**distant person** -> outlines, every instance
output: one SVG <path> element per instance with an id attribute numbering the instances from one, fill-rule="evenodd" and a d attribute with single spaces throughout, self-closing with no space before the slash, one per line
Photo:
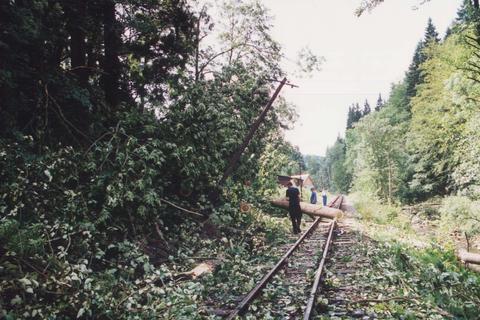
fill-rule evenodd
<path id="1" fill-rule="evenodd" d="M 286 195 L 289 201 L 289 214 L 292 222 L 293 232 L 295 235 L 301 232 L 300 226 L 301 222 L 302 214 L 300 206 L 300 199 L 299 194 L 300 196 L 299 190 L 293 186 L 292 182 L 288 182 L 287 186 Z"/>
<path id="2" fill-rule="evenodd" d="M 316 204 L 317 202 L 317 193 L 315 188 L 313 187 L 311 188 L 311 192 L 310 203 L 312 204 Z"/>
<path id="3" fill-rule="evenodd" d="M 324 188 L 322 191 L 322 198 L 323 206 L 326 206 L 327 204 L 327 194 Z"/>

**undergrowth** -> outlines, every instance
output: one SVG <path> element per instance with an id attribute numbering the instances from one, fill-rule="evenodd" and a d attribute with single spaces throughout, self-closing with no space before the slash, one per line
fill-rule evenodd
<path id="1" fill-rule="evenodd" d="M 369 276 L 374 278 L 376 285 L 388 296 L 404 297 L 405 301 L 390 301 L 375 304 L 374 309 L 393 318 L 410 319 L 442 319 L 446 318 L 465 319 L 479 319 L 480 305 L 480 275 L 465 268 L 455 255 L 455 249 L 451 241 L 438 241 L 437 234 L 419 234 L 410 223 L 411 217 L 398 207 L 384 205 L 367 198 L 361 198 L 355 195 L 354 202 L 360 218 L 360 228 L 365 235 L 375 240 L 375 246 L 369 246 L 368 254 L 372 261 L 372 270 Z"/>
<path id="2" fill-rule="evenodd" d="M 407 319 L 440 319 L 444 318 L 467 319 L 478 319 L 480 308 L 480 276 L 462 266 L 457 260 L 453 251 L 448 249 L 441 249 L 433 247 L 422 249 L 415 249 L 395 242 L 379 244 L 368 253 L 372 259 L 376 285 L 391 297 L 402 297 L 406 299 L 402 302 L 396 301 L 390 301 L 376 306 L 377 311 L 383 308 L 394 318 Z"/>
<path id="3" fill-rule="evenodd" d="M 215 315 L 219 310 L 233 307 L 238 298 L 251 289 L 254 285 L 274 263 L 280 254 L 275 248 L 285 241 L 285 234 L 288 230 L 287 219 L 273 218 L 254 208 L 249 212 L 242 212 L 230 205 L 222 207 L 222 214 L 216 214 L 211 218 L 216 226 L 216 236 L 212 238 L 207 238 L 196 229 L 183 226 L 177 240 L 182 242 L 182 248 L 176 256 L 172 256 L 170 261 L 162 266 L 170 271 L 170 279 L 175 273 L 188 270 L 205 261 L 212 261 L 216 266 L 212 272 L 199 279 L 182 281 L 171 281 L 162 286 L 160 295 L 157 301 L 150 303 L 155 304 L 159 303 L 164 307 L 156 312 L 156 318 L 175 319 L 221 319 Z"/>
<path id="4" fill-rule="evenodd" d="M 282 239 L 287 227 L 286 218 L 271 218 L 255 207 L 248 212 L 240 212 L 240 203 L 251 198 L 248 192 L 241 190 L 226 195 L 228 200 L 214 210 L 208 222 L 203 224 L 192 221 L 187 213 L 170 206 L 165 199 L 198 211 L 205 209 L 208 204 L 205 198 L 206 186 L 196 184 L 197 191 L 184 202 L 185 196 L 179 196 L 184 190 L 173 184 L 175 172 L 165 169 L 165 162 L 172 163 L 177 155 L 163 151 L 176 147 L 162 144 L 156 127 L 152 127 L 140 137 L 134 135 L 138 124 L 146 119 L 127 118 L 117 129 L 85 151 L 80 151 L 68 146 L 43 147 L 39 151 L 30 136 L 19 136 L 14 140 L 0 140 L 0 302 L 0 319 L 192 319 L 207 316 L 206 306 L 209 299 L 228 303 L 227 291 L 234 295 L 245 290 L 249 283 L 247 279 L 258 277 L 262 270 L 258 266 L 268 263 L 270 257 L 278 254 L 271 248 Z M 178 277 L 202 261 L 221 260 L 214 277 L 191 281 Z"/>

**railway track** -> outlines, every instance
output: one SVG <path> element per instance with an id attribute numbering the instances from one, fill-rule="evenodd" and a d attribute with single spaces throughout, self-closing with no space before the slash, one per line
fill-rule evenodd
<path id="1" fill-rule="evenodd" d="M 317 217 L 308 227 L 300 237 L 286 252 L 274 266 L 238 304 L 234 310 L 228 315 L 227 319 L 232 320 L 250 311 L 260 317 L 264 312 L 255 307 L 249 308 L 256 300 L 260 305 L 269 305 L 273 308 L 267 311 L 272 317 L 286 319 L 311 319 L 314 313 L 315 301 L 327 258 L 335 235 L 335 230 L 338 224 L 336 219 L 324 222 L 321 217 Z M 338 195 L 327 206 L 340 209 L 344 196 Z M 268 302 L 269 297 L 264 297 L 261 292 L 277 292 L 269 300 L 275 300 L 273 304 Z M 294 307 L 302 302 L 305 306 L 301 308 Z"/>

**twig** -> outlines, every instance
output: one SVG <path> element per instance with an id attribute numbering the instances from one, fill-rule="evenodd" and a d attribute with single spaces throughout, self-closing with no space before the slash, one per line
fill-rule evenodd
<path id="1" fill-rule="evenodd" d="M 165 244 L 168 249 L 170 249 L 169 245 L 168 244 L 168 243 L 164 237 L 164 236 L 160 228 L 158 223 L 156 222 L 154 223 L 157 234 Z"/>
<path id="2" fill-rule="evenodd" d="M 45 233 L 47 238 L 48 245 L 50 249 L 52 257 L 55 257 L 54 251 L 52 246 L 51 241 L 49 234 L 47 230 L 44 230 Z M 49 261 L 45 267 L 43 271 L 43 273 L 45 273 L 49 267 L 51 261 Z"/>
<path id="3" fill-rule="evenodd" d="M 411 301 L 418 302 L 413 298 L 405 297 L 395 296 L 397 297 L 393 297 L 382 299 L 363 299 L 351 301 L 348 302 L 351 304 L 360 304 L 373 302 L 375 303 L 379 303 L 391 301 Z"/>
<path id="4" fill-rule="evenodd" d="M 85 231 L 86 230 L 81 230 L 67 234 L 68 236 L 72 236 L 78 234 L 79 234 Z M 63 234 L 62 236 L 61 236 L 54 238 L 50 239 L 51 242 L 63 239 L 65 239 Z"/>
<path id="5" fill-rule="evenodd" d="M 105 164 L 113 150 L 113 146 L 111 151 L 110 149 L 108 152 L 108 153 L 105 158 L 102 162 L 99 167 L 99 171 L 102 170 L 104 164 Z M 110 145 L 115 137 L 116 136 L 112 134 L 112 136 L 109 141 L 108 144 L 109 145 Z"/>
<path id="6" fill-rule="evenodd" d="M 164 199 L 165 198 L 160 198 L 160 200 L 178 209 L 183 211 L 200 217 L 205 218 L 205 216 L 197 212 L 186 209 L 179 206 L 169 201 Z"/>
<path id="7" fill-rule="evenodd" d="M 108 74 L 106 72 L 100 69 L 86 66 L 79 66 L 72 68 L 68 70 L 65 70 L 66 72 L 71 73 L 73 71 L 77 70 L 84 69 L 88 70 L 93 71 L 104 74 Z"/>
<path id="8" fill-rule="evenodd" d="M 73 133 L 70 128 L 65 121 L 61 121 L 61 124 L 65 127 L 67 131 L 72 137 L 78 145 L 81 145 L 81 143 Z M 55 114 L 62 120 L 62 117 L 60 113 L 52 106 L 52 109 Z"/>
<path id="9" fill-rule="evenodd" d="M 71 238 L 67 233 L 68 241 L 67 246 L 65 250 L 66 255 L 67 254 L 71 244 Z"/>
<path id="10" fill-rule="evenodd" d="M 141 295 L 147 289 L 148 285 L 148 284 L 138 289 L 140 290 L 130 292 L 127 296 L 122 299 L 115 307 L 116 307 L 116 309 L 132 296 L 136 293 L 140 294 Z"/>
<path id="11" fill-rule="evenodd" d="M 91 144 L 84 154 L 85 155 L 92 149 L 95 144 L 108 135 L 112 133 L 108 132 L 107 132 L 103 134 Z"/>
<path id="12" fill-rule="evenodd" d="M 26 265 L 39 274 L 46 278 L 48 278 L 48 276 L 44 273 L 31 264 L 29 262 L 22 258 L 18 258 L 17 261 L 18 262 L 24 263 Z"/>
<path id="13" fill-rule="evenodd" d="M 48 125 L 48 112 L 49 100 L 49 96 L 47 84 L 45 84 L 44 88 L 46 97 L 45 98 L 45 118 L 44 129 L 46 132 L 46 129 Z"/>
<path id="14" fill-rule="evenodd" d="M 373 302 L 374 303 L 380 303 L 392 301 L 411 301 L 417 303 L 415 304 L 419 304 L 418 300 L 412 297 L 407 297 L 395 296 L 397 297 L 393 297 L 382 299 L 363 299 L 351 301 L 348 302 L 348 304 L 360 304 Z M 452 318 L 453 316 L 448 312 L 442 309 L 435 305 L 431 306 L 439 313 L 444 316 L 447 317 Z"/>
<path id="15" fill-rule="evenodd" d="M 61 118 L 76 131 L 87 140 L 91 143 L 91 139 L 86 134 L 71 123 L 64 115 L 61 107 L 55 99 L 51 96 L 49 96 L 50 99 L 54 104 L 57 108 Z"/>
<path id="16" fill-rule="evenodd" d="M 466 238 L 467 248 L 467 252 L 471 251 L 470 250 L 470 240 L 467 232 L 464 232 L 465 238 Z"/>

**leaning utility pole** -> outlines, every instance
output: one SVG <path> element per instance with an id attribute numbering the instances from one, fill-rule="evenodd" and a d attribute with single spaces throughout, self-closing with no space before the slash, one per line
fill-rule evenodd
<path id="1" fill-rule="evenodd" d="M 271 108 L 273 103 L 276 99 L 282 88 L 287 82 L 286 76 L 280 83 L 276 90 L 265 107 L 262 112 L 251 127 L 245 139 L 241 145 L 237 149 L 230 159 L 221 179 L 218 183 L 218 187 L 222 187 L 228 177 L 232 174 L 241 156 L 248 145 L 261 124 L 264 120 L 266 115 Z"/>

